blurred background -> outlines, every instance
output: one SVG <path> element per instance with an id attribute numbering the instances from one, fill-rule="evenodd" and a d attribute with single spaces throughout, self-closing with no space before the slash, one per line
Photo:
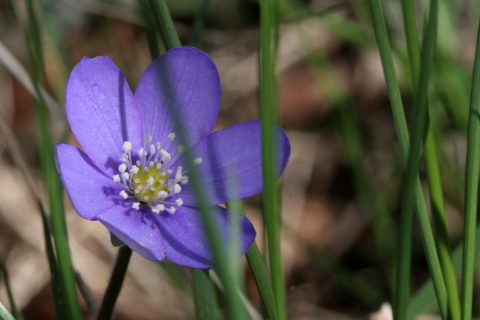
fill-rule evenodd
<path id="1" fill-rule="evenodd" d="M 391 302 L 398 208 L 404 166 L 394 126 L 367 2 L 363 0 L 282 0 L 278 55 L 278 75 L 282 126 L 287 130 L 292 146 L 290 162 L 283 176 L 282 225 L 283 267 L 287 292 L 287 308 L 290 319 L 389 319 L 386 304 Z M 7 269 L 14 296 L 26 319 L 55 319 L 48 268 L 37 201 L 43 198 L 29 62 L 25 39 L 26 15 L 23 1 L 0 0 L 0 265 Z M 64 88 L 69 72 L 82 56 L 109 55 L 123 71 L 134 90 L 143 71 L 151 60 L 144 30 L 152 27 L 140 0 L 40 0 L 35 2 L 43 45 L 46 73 L 45 90 L 54 141 L 65 139 L 73 144 L 64 116 Z M 454 250 L 459 243 L 463 225 L 463 181 L 468 103 L 476 27 L 480 4 L 474 0 L 452 1 L 442 0 L 441 5 L 436 60 L 430 93 L 430 118 L 433 122 L 445 196 L 449 234 Z M 210 55 L 219 69 L 223 92 L 220 117 L 215 129 L 258 118 L 258 2 L 254 0 L 167 0 L 183 44 L 198 46 Z M 116 309 L 116 319 L 190 319 L 194 317 L 189 271 L 169 263 L 154 264 L 134 254 Z M 74 266 L 93 296 L 81 301 L 86 315 L 101 300 L 118 249 L 111 246 L 109 234 L 102 225 L 81 219 L 66 199 L 68 231 Z M 411 114 L 411 85 L 399 1 L 384 0 L 384 8 L 408 120 Z M 435 312 L 434 296 L 419 234 L 415 232 L 413 264 L 413 296 L 411 308 L 426 315 Z M 262 246 L 261 200 L 258 196 L 245 201 L 247 215 L 255 223 L 258 244 Z M 245 292 L 254 310 L 261 310 L 259 295 L 246 263 L 243 259 L 246 281 Z M 424 1 L 415 1 L 419 27 L 423 25 Z M 8 302 L 4 281 L 0 282 L 0 302 Z M 475 301 L 479 299 L 477 282 Z"/>

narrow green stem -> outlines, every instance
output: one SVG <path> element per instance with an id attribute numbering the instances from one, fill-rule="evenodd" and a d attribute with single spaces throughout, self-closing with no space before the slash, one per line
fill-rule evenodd
<path id="1" fill-rule="evenodd" d="M 21 320 L 24 318 L 23 317 L 15 302 L 14 296 L 12 290 L 10 283 L 9 278 L 8 272 L 3 263 L 0 263 L 0 284 L 2 281 L 1 282 L 2 278 L 7 292 L 7 296 L 10 304 L 10 308 L 11 312 L 15 318 L 17 320 Z"/>
<path id="2" fill-rule="evenodd" d="M 275 124 L 278 118 L 277 98 L 276 94 L 275 57 L 276 30 L 278 27 L 274 22 L 278 20 L 275 18 L 276 10 L 275 0 L 266 0 L 260 2 L 260 25 L 261 23 L 260 45 L 260 116 L 262 124 L 261 128 L 262 150 L 263 185 L 263 200 L 264 218 L 266 230 L 268 253 L 270 265 L 273 289 L 276 302 L 277 312 L 278 319 L 286 319 L 285 298 L 281 261 L 280 235 L 281 219 L 279 207 L 279 198 L 275 178 L 276 169 L 278 165 L 276 157 L 278 146 L 278 139 L 277 130 Z"/>
<path id="3" fill-rule="evenodd" d="M 465 177 L 465 196 L 464 219 L 464 237 L 463 241 L 464 247 L 463 258 L 462 281 L 463 296 L 462 297 L 462 320 L 470 320 L 472 317 L 472 309 L 474 278 L 474 268 L 476 248 L 475 243 L 475 231 L 477 220 L 478 192 L 478 188 L 480 169 L 480 123 L 479 119 L 480 113 L 480 23 L 478 30 L 471 91 L 467 138 L 467 155 Z"/>
<path id="4" fill-rule="evenodd" d="M 113 312 L 115 304 L 120 293 L 130 260 L 132 254 L 132 250 L 127 246 L 124 245 L 119 249 L 117 257 L 109 282 L 108 286 L 105 293 L 98 313 L 97 320 L 107 320 L 111 319 Z"/>

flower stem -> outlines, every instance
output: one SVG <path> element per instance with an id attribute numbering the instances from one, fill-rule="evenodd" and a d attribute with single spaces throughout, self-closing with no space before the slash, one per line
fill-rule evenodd
<path id="1" fill-rule="evenodd" d="M 102 301 L 98 315 L 96 320 L 107 320 L 111 318 L 115 304 L 120 292 L 124 280 L 131 256 L 132 252 L 129 247 L 124 245 L 119 250 L 115 264 L 110 278 L 109 283 Z"/>

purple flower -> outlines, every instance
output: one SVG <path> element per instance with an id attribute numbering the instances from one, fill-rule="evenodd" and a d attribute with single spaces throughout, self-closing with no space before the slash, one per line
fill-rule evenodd
<path id="1" fill-rule="evenodd" d="M 228 242 L 230 234 L 229 218 L 226 210 L 218 205 L 230 200 L 228 188 L 234 180 L 237 199 L 249 197 L 262 191 L 260 123 L 256 121 L 241 123 L 211 134 L 218 115 L 221 89 L 219 76 L 215 66 L 208 56 L 201 51 L 190 47 L 180 47 L 169 51 L 150 65 L 144 73 L 134 94 L 121 72 L 109 57 L 83 58 L 70 74 L 66 90 L 66 112 L 71 129 L 85 153 L 74 146 L 63 144 L 57 146 L 58 169 L 73 205 L 82 218 L 100 221 L 111 232 L 134 251 L 151 260 L 160 261 L 166 258 L 178 264 L 195 268 L 208 268 L 212 266 L 212 258 L 189 180 L 189 169 L 183 162 L 181 153 L 189 147 L 196 166 L 202 177 L 202 186 L 210 203 L 222 240 Z M 245 253 L 255 237 L 255 230 L 248 220 L 242 216 L 240 223 L 241 233 L 241 254 Z M 278 175 L 283 171 L 290 152 L 289 141 L 282 129 L 278 129 L 280 141 Z M 186 130 L 188 145 L 181 145 L 175 133 L 174 122 L 170 116 L 172 109 L 177 113 Z"/>

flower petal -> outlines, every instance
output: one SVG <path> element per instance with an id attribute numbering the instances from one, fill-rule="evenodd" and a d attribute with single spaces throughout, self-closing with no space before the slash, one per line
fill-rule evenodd
<path id="1" fill-rule="evenodd" d="M 180 120 L 188 138 L 189 145 L 193 145 L 212 130 L 218 116 L 221 91 L 219 75 L 214 64 L 208 56 L 200 50 L 190 47 L 179 47 L 170 50 L 152 63 L 147 69 L 140 80 L 135 96 L 138 104 L 142 109 L 144 129 L 144 135 L 151 135 L 154 141 L 160 141 L 165 142 L 168 134 L 175 131 L 175 123 L 172 116 L 174 111 Z"/>
<path id="2" fill-rule="evenodd" d="M 113 180 L 98 170 L 87 156 L 81 150 L 71 145 L 61 144 L 56 147 L 58 171 L 71 201 L 78 214 L 86 219 L 92 220 L 96 219 L 97 214 L 114 206 L 118 197 L 115 196 L 120 189 L 118 185 L 112 181 Z"/>
<path id="3" fill-rule="evenodd" d="M 90 158 L 100 170 L 110 174 L 115 170 L 122 152 L 122 142 L 129 139 L 135 147 L 143 145 L 141 118 L 140 110 L 137 106 L 133 95 L 122 73 L 109 57 L 102 56 L 91 59 L 83 58 L 74 68 L 68 80 L 66 91 L 66 110 L 69 123 L 74 135 Z"/>
<path id="4" fill-rule="evenodd" d="M 160 261 L 167 258 L 177 264 L 194 268 L 209 268 L 213 266 L 213 262 L 206 235 L 204 231 L 199 212 L 195 208 L 182 207 L 174 215 L 162 214 L 154 214 L 148 209 L 137 211 L 128 206 L 117 206 L 98 215 L 98 219 L 118 238 L 136 252 L 149 259 L 156 261 Z M 240 254 L 245 254 L 255 237 L 255 231 L 248 219 L 240 216 L 241 240 Z M 218 207 L 214 212 L 221 237 L 223 243 L 228 243 L 230 232 L 230 224 L 228 215 L 225 209 Z"/>
<path id="5" fill-rule="evenodd" d="M 195 268 L 209 268 L 213 266 L 213 260 L 206 234 L 204 230 L 200 214 L 196 208 L 182 207 L 175 214 L 163 217 L 159 216 L 156 220 L 159 221 L 158 227 L 161 232 L 165 242 L 166 257 L 174 263 L 185 266 Z M 229 215 L 226 210 L 220 207 L 215 207 L 212 211 L 216 221 L 221 239 L 223 244 L 228 245 L 231 233 Z M 241 246 L 239 254 L 244 255 L 255 238 L 256 233 L 252 225 L 248 219 L 242 216 L 240 219 L 240 242 Z"/>
<path id="6" fill-rule="evenodd" d="M 234 125 L 225 129 L 212 133 L 196 145 L 192 150 L 193 157 L 202 157 L 202 162 L 198 167 L 202 177 L 202 185 L 212 204 L 225 203 L 229 201 L 249 197 L 262 191 L 263 187 L 262 174 L 261 141 L 261 125 L 259 121 L 251 121 Z M 281 174 L 287 163 L 290 152 L 290 146 L 288 138 L 282 129 L 278 128 L 279 141 L 278 156 L 278 166 L 277 175 Z M 180 195 L 185 203 L 194 206 L 196 202 L 191 185 L 187 184 Z"/>
<path id="7" fill-rule="evenodd" d="M 148 213 L 132 209 L 129 205 L 119 205 L 98 215 L 98 220 L 102 222 L 107 228 L 111 232 L 119 239 L 134 251 L 151 260 L 160 261 L 165 258 L 165 246 L 164 241 L 159 231 L 158 226 L 159 223 L 158 218 L 160 217 L 148 211 Z"/>

